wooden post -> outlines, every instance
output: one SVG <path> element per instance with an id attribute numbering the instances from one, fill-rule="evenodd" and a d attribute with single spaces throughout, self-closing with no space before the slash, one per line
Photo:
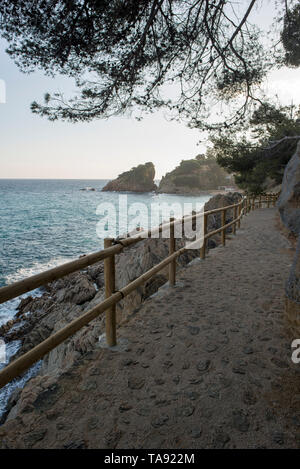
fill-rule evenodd
<path id="1" fill-rule="evenodd" d="M 271 207 L 270 206 L 270 198 L 268 194 L 267 196 L 267 208 Z"/>
<path id="2" fill-rule="evenodd" d="M 240 217 L 242 209 L 242 205 L 240 204 L 239 203 L 238 210 L 238 216 Z M 238 223 L 238 228 L 239 230 L 241 225 L 241 221 L 239 218 Z"/>
<path id="3" fill-rule="evenodd" d="M 276 196 L 274 195 L 272 195 L 273 199 L 273 206 L 275 206 L 276 202 Z"/>
<path id="4" fill-rule="evenodd" d="M 223 209 L 222 212 L 222 218 L 221 223 L 222 221 L 222 226 L 225 226 L 226 222 L 226 209 Z M 222 235 L 222 243 L 224 247 L 226 243 L 226 236 L 225 229 L 221 231 Z"/>
<path id="5" fill-rule="evenodd" d="M 206 247 L 207 241 L 204 237 L 202 248 L 201 246 L 200 253 L 200 258 L 203 259 L 205 258 L 206 251 Z M 203 235 L 205 236 L 207 233 L 207 229 L 208 215 L 204 213 L 203 224 Z"/>
<path id="6" fill-rule="evenodd" d="M 233 212 L 233 218 L 236 219 L 237 217 L 237 207 L 234 207 Z M 236 233 L 236 223 L 234 223 L 232 227 L 232 231 L 235 236 Z"/>
<path id="7" fill-rule="evenodd" d="M 104 267 L 105 289 L 105 295 L 108 299 L 115 291 L 115 257 L 116 256 L 112 255 L 104 260 Z M 116 337 L 116 305 L 112 305 L 106 312 L 106 319 L 105 323 L 106 331 L 106 339 L 108 346 L 112 347 L 117 344 Z M 112 239 L 107 237 L 104 241 L 104 248 L 112 247 Z"/>
<path id="8" fill-rule="evenodd" d="M 263 207 L 262 206 L 261 199 L 261 194 L 259 197 L 259 208 Z"/>
<path id="9" fill-rule="evenodd" d="M 174 286 L 176 282 L 176 259 L 174 259 L 169 265 L 169 284 L 170 286 Z M 174 226 L 174 224 L 171 224 L 170 227 L 169 251 L 170 255 L 174 253 L 176 249 L 176 245 L 174 233 L 175 233 Z M 170 222 L 174 221 L 174 218 L 170 218 Z"/>
<path id="10" fill-rule="evenodd" d="M 255 210 L 255 196 L 252 200 L 252 210 Z"/>

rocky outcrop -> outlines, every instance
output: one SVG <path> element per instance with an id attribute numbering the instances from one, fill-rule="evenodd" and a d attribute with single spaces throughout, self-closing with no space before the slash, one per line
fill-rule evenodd
<path id="1" fill-rule="evenodd" d="M 286 227 L 295 234 L 300 233 L 300 142 L 299 142 L 295 153 L 290 160 L 285 169 L 282 185 L 281 193 L 277 203 L 281 218 Z"/>
<path id="2" fill-rule="evenodd" d="M 300 235 L 300 148 L 300 140 L 295 153 L 290 160 L 286 167 L 284 174 L 281 193 L 277 203 L 281 217 L 283 223 L 292 233 L 298 237 L 297 249 L 288 280 L 286 284 L 286 316 L 290 328 L 294 337 L 297 338 L 300 336 Z"/>
<path id="3" fill-rule="evenodd" d="M 172 171 L 168 173 L 161 179 L 158 190 L 159 193 L 197 194 L 211 190 L 216 190 L 220 186 L 228 185 L 228 174 L 219 166 L 214 158 L 207 158 L 202 155 L 198 155 L 195 159 L 187 160 L 182 160 L 179 166 L 178 166 Z"/>
<path id="4" fill-rule="evenodd" d="M 233 193 L 223 194 L 219 194 L 211 198 L 205 205 L 205 211 L 208 211 L 238 203 L 242 197 L 241 193 L 235 192 Z M 217 213 L 215 214 L 209 215 L 208 220 L 208 231 L 212 231 L 218 229 L 221 225 L 221 213 Z M 226 217 L 225 222 L 229 223 L 233 220 L 234 214 L 233 208 L 226 211 Z M 228 227 L 226 232 L 231 233 L 232 231 L 232 227 Z"/>
<path id="5" fill-rule="evenodd" d="M 156 186 L 154 182 L 155 172 L 155 168 L 152 162 L 147 162 L 149 163 L 142 164 L 132 168 L 131 170 L 124 172 L 118 176 L 115 180 L 109 181 L 101 191 L 121 191 L 144 192 L 150 192 L 155 190 Z"/>

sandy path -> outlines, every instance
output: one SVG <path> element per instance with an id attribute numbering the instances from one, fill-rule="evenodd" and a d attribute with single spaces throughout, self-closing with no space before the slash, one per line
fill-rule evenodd
<path id="1" fill-rule="evenodd" d="M 178 286 L 173 289 L 164 289 L 153 298 L 147 300 L 136 314 L 118 332 L 128 343 L 123 351 L 98 349 L 79 361 L 78 365 L 59 379 L 57 385 L 46 390 L 38 398 L 28 395 L 28 404 L 18 418 L 9 422 L 0 429 L 0 446 L 14 448 L 231 448 L 300 448 L 300 365 L 291 363 L 291 339 L 285 331 L 283 319 L 283 291 L 291 260 L 288 241 L 275 228 L 275 209 L 261 209 L 246 216 L 235 239 L 228 240 L 226 247 L 214 249 L 204 261 L 195 262 L 178 274 Z"/>

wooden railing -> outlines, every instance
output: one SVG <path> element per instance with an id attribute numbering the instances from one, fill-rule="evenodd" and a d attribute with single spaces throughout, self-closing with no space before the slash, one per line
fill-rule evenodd
<path id="1" fill-rule="evenodd" d="M 193 248 L 198 241 L 192 242 L 176 251 L 175 226 L 190 221 L 194 222 L 198 217 L 203 217 L 203 244 L 200 250 L 200 258 L 205 259 L 207 240 L 220 232 L 223 246 L 226 242 L 226 230 L 232 226 L 232 233 L 236 235 L 236 231 L 240 226 L 242 217 L 256 208 L 274 206 L 279 194 L 266 194 L 257 198 L 245 197 L 238 203 L 201 213 L 196 213 L 178 220 L 171 218 L 169 222 L 162 224 L 158 228 L 145 232 L 141 232 L 131 237 L 120 239 L 104 239 L 104 250 L 86 256 L 7 286 L 0 288 L 0 304 L 33 290 L 41 286 L 75 272 L 103 260 L 104 264 L 105 290 L 106 299 L 96 306 L 71 322 L 26 353 L 9 364 L 0 371 L 0 388 L 24 372 L 48 353 L 97 317 L 106 312 L 106 338 L 108 346 L 113 346 L 117 345 L 116 328 L 116 304 L 128 295 L 158 272 L 169 265 L 169 282 L 172 287 L 176 284 L 176 259 L 187 250 Z M 115 256 L 121 253 L 126 248 L 156 234 L 163 233 L 166 228 L 170 228 L 169 249 L 169 256 L 118 291 L 115 291 Z M 208 216 L 221 213 L 221 227 L 208 233 Z M 234 217 L 230 222 L 226 224 L 226 213 L 231 209 Z"/>

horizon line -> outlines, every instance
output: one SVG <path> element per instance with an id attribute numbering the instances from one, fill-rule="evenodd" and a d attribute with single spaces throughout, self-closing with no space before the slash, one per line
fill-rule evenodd
<path id="1" fill-rule="evenodd" d="M 79 180 L 77 181 L 84 180 L 90 180 L 99 181 L 113 179 L 117 179 L 118 176 L 114 177 L 108 178 L 52 178 L 32 177 L 0 177 L 0 180 Z M 155 180 L 159 180 L 162 178 L 156 178 L 158 179 L 153 179 Z"/>

